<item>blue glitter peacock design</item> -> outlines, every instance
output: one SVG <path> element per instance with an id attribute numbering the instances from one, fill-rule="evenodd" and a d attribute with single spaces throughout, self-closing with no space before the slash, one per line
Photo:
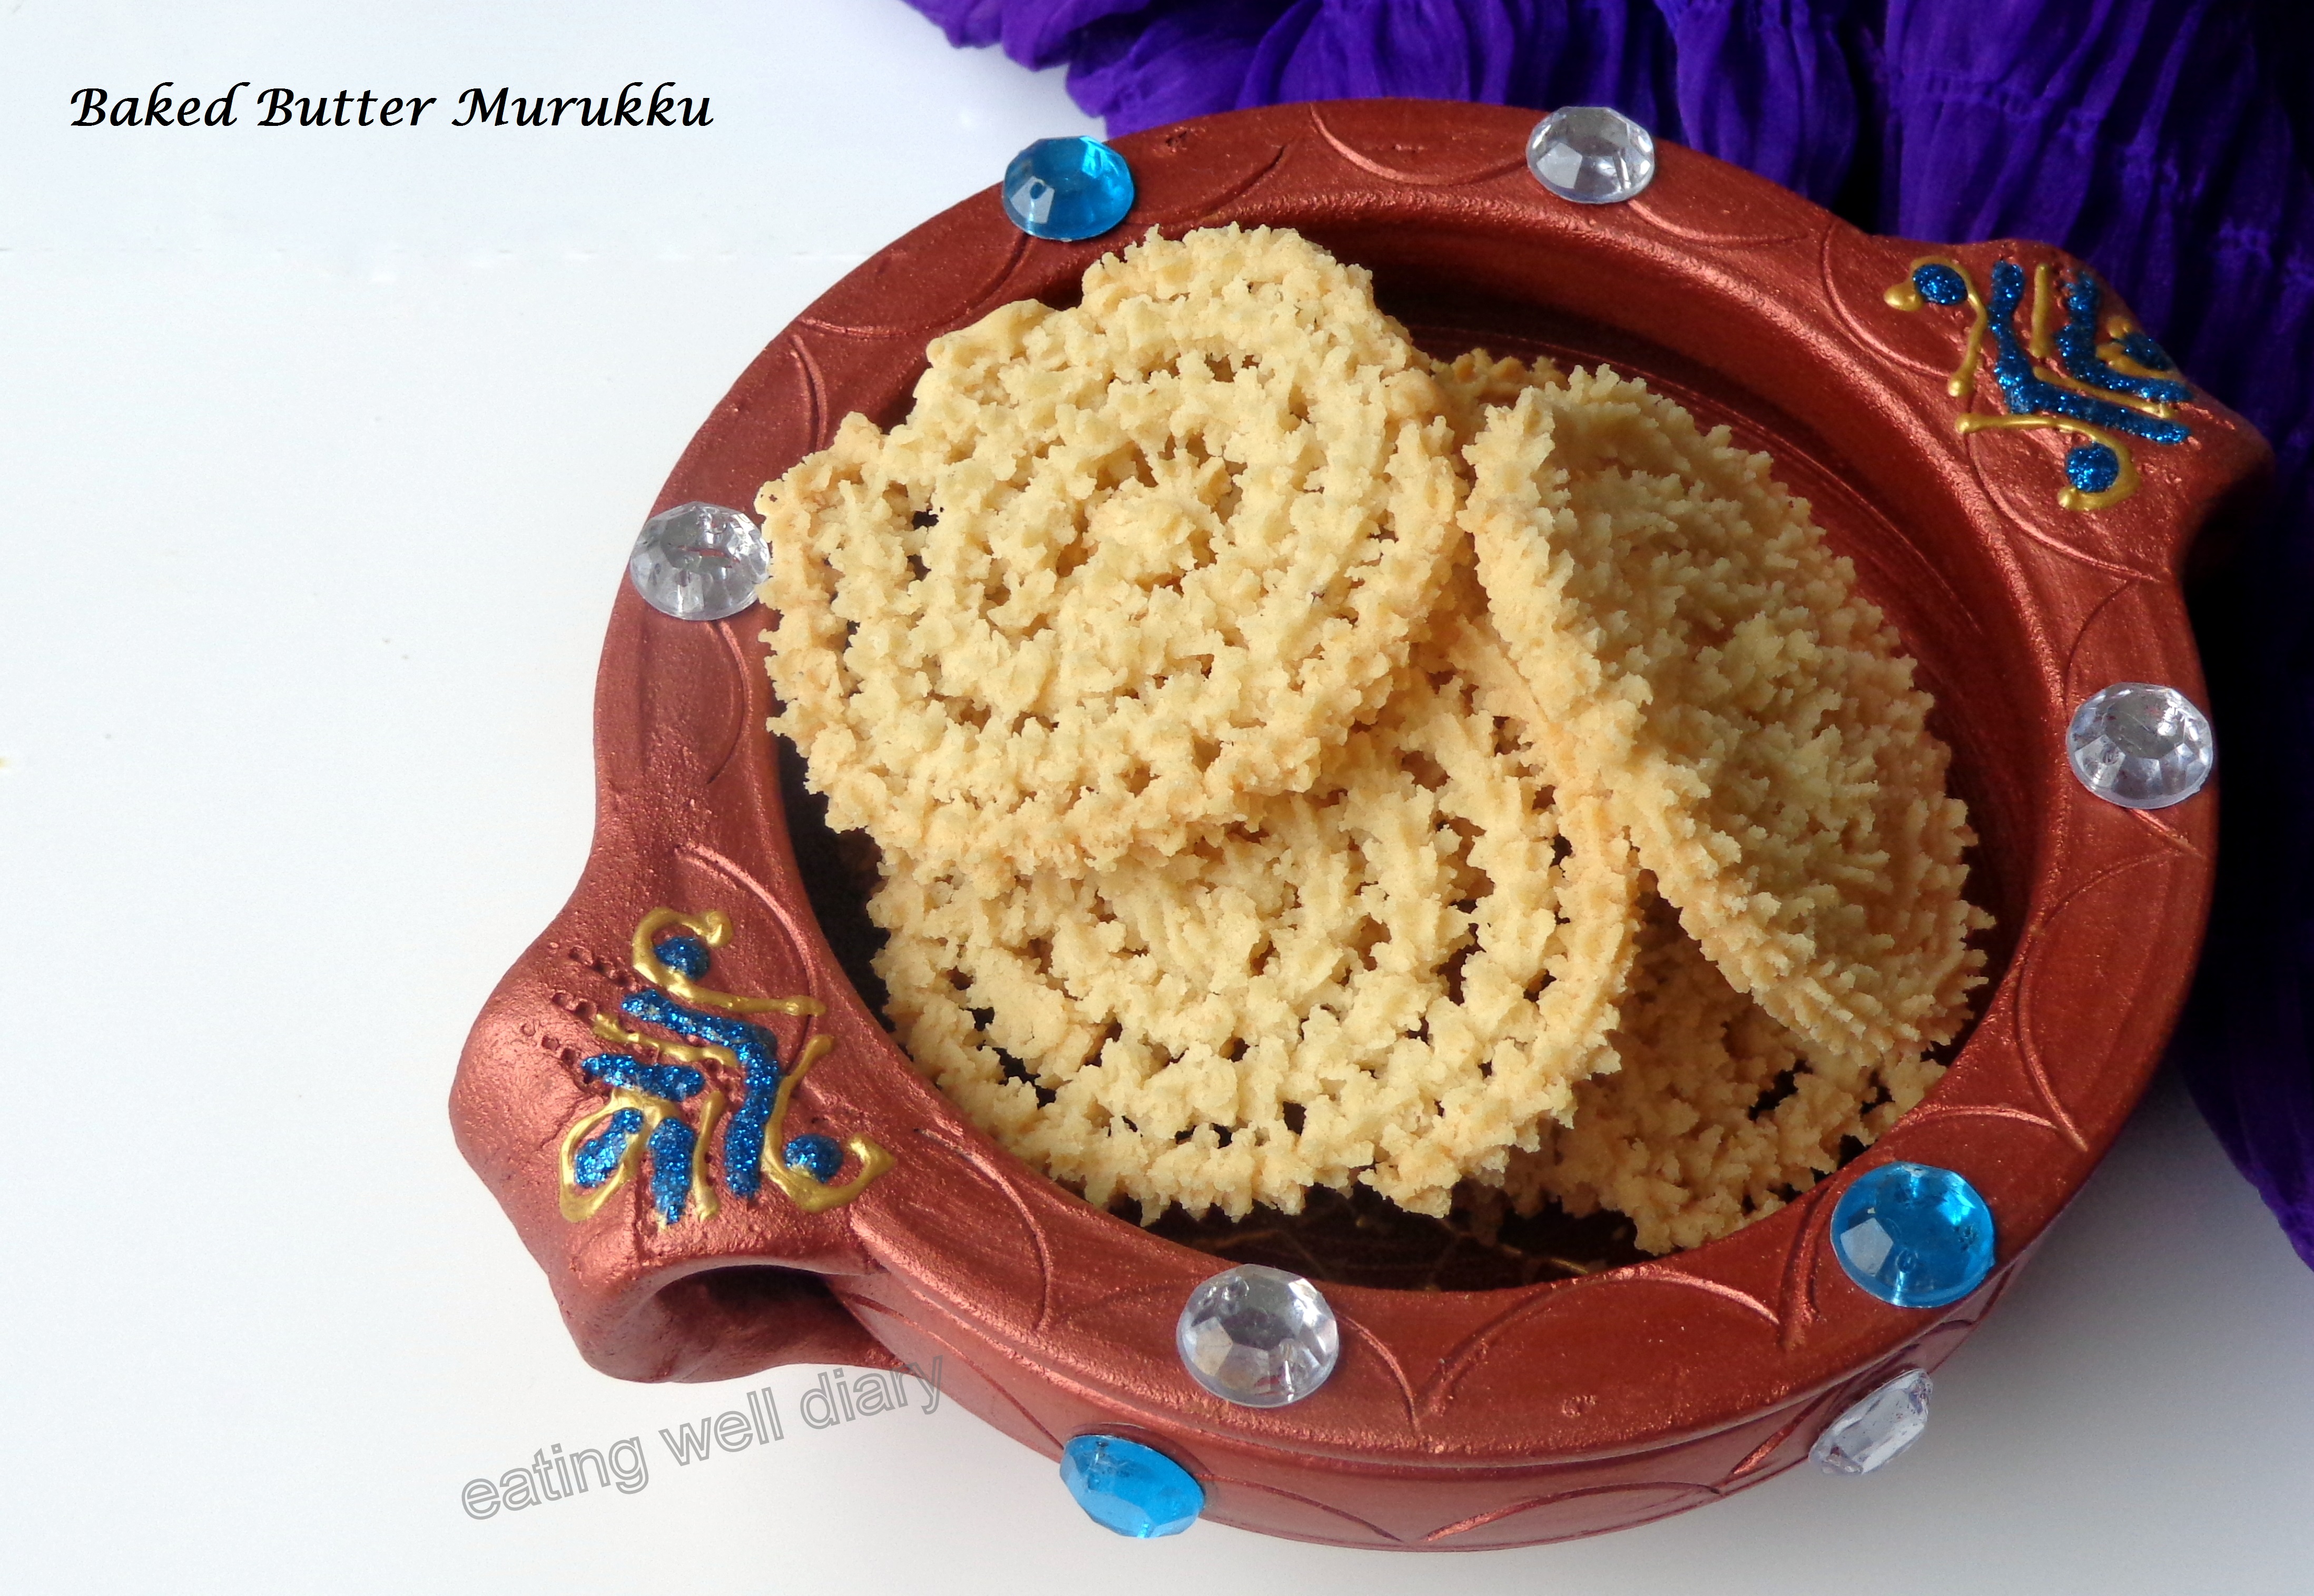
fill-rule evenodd
<path id="1" fill-rule="evenodd" d="M 2027 270 L 2014 260 L 2003 260 L 1992 267 L 1984 296 L 1960 264 L 1942 256 L 1915 260 L 1906 279 L 1886 290 L 1886 300 L 1897 310 L 1966 305 L 1973 313 L 1962 362 L 1947 384 L 1953 398 L 1966 400 L 1974 393 L 1981 354 L 1988 335 L 1993 346 L 1992 374 L 2008 411 L 2003 416 L 1966 411 L 1956 419 L 1963 434 L 1994 428 L 2056 428 L 2082 437 L 2065 457 L 2069 486 L 2058 495 L 2064 508 L 2083 511 L 2103 508 L 2129 498 L 2141 485 L 2129 440 L 2175 445 L 2191 436 L 2173 410 L 2194 397 L 2166 352 L 2127 315 L 2117 312 L 2100 322 L 2105 290 L 2093 273 L 2076 268 L 2059 293 L 2055 267 L 2045 262 L 2033 268 L 2030 324 L 2020 333 L 2018 322 L 2027 295 Z M 2054 313 L 2061 301 L 2064 320 L 2057 325 Z"/>
<path id="2" fill-rule="evenodd" d="M 816 1212 L 850 1201 L 892 1165 L 890 1154 L 870 1140 L 812 1133 L 781 1142 L 795 1084 L 833 1045 L 826 1036 L 813 1036 L 785 1068 L 773 1033 L 742 1016 L 775 1012 L 793 1018 L 817 1017 L 825 1007 L 808 996 L 759 1000 L 699 985 L 711 969 L 711 950 L 730 939 L 730 921 L 720 911 L 696 917 L 662 907 L 643 917 L 633 937 L 632 963 L 644 985 L 619 1002 L 620 1014 L 681 1040 L 648 1036 L 601 1014 L 591 1021 L 595 1036 L 616 1048 L 580 1061 L 585 1076 L 611 1089 L 609 1098 L 584 1114 L 563 1138 L 560 1158 L 561 1209 L 573 1222 L 589 1218 L 646 1165 L 649 1209 L 662 1226 L 714 1215 L 719 1203 L 705 1156 L 719 1124 L 724 1124 L 720 1183 L 732 1195 L 753 1200 L 767 1181 L 799 1209 Z M 857 1167 L 852 1179 L 837 1183 L 848 1154 Z M 737 1107 L 727 1114 L 727 1087 L 737 1089 Z"/>

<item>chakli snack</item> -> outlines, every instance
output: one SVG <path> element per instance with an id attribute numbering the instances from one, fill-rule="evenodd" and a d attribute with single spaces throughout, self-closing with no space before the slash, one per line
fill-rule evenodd
<path id="1" fill-rule="evenodd" d="M 1366 277 L 1289 233 L 1230 228 L 1145 242 L 1088 269 L 1076 308 L 1017 303 L 932 344 L 909 419 L 886 435 L 859 416 L 758 498 L 774 561 L 765 598 L 780 613 L 771 666 L 785 710 L 774 725 L 801 748 L 833 821 L 930 868 L 967 868 L 989 879 L 1038 869 L 1078 876 L 1136 847 L 1179 850 L 1197 826 L 1243 819 L 1253 798 L 1308 789 L 1325 754 L 1377 707 L 1449 569 L 1461 490 L 1453 436 L 1428 364 L 1373 302 Z"/>
<path id="2" fill-rule="evenodd" d="M 1307 792 L 1268 798 L 1252 818 L 1166 858 L 1137 854 L 1084 879 L 1037 876 L 994 896 L 958 878 L 895 868 L 870 910 L 891 939 L 878 961 L 902 1045 L 985 1129 L 1098 1204 L 1128 1195 L 1153 1219 L 1170 1203 L 1241 1215 L 1255 1202 L 1297 1212 L 1308 1186 L 1363 1181 L 1412 1211 L 1443 1215 L 1460 1180 L 1502 1173 L 1511 1148 L 1534 1146 L 1544 1120 L 1568 1113 L 1576 1081 L 1614 1063 L 1605 1041 L 1631 959 L 1636 884 L 1628 845 L 1594 796 L 1558 794 L 1508 719 L 1486 708 L 1458 660 L 1486 646 L 1474 629 L 1452 616 L 1372 726 L 1355 731 Z"/>
<path id="3" fill-rule="evenodd" d="M 998 1142 L 1100 1205 L 1298 1212 L 1311 1186 L 1366 1186 L 1420 1214 L 1497 1186 L 1515 1208 L 1622 1212 L 1646 1252 L 1697 1245 L 1774 1210 L 1886 1129 L 1933 1084 L 1983 961 L 1967 938 L 1988 921 L 1960 896 L 1970 836 L 1908 658 L 1770 467 L 1633 379 L 1471 354 L 1432 362 L 1374 305 L 1366 276 L 1289 234 L 1228 229 L 1145 242 L 1091 267 L 1077 309 L 1013 304 L 932 345 L 910 419 L 886 434 L 858 416 L 758 499 L 774 550 L 771 673 L 830 820 L 877 842 L 887 1014 L 914 1062 Z"/>
<path id="4" fill-rule="evenodd" d="M 1450 362 L 1434 361 L 1432 368 L 1443 394 L 1445 411 L 1463 453 L 1484 429 L 1496 408 L 1515 403 L 1526 388 L 1563 386 L 1566 376 L 1548 359 L 1531 363 L 1514 357 L 1495 357 L 1481 348 L 1466 352 Z"/>
<path id="5" fill-rule="evenodd" d="M 1924 726 L 1930 703 L 1894 635 L 1761 456 L 1744 453 L 1641 384 L 1601 368 L 1534 388 L 1494 410 L 1469 454 L 1475 478 L 1466 513 L 1492 615 L 1539 701 L 1535 733 L 1555 763 L 1598 780 L 1662 890 L 1715 966 L 1816 1049 L 1865 1065 L 1952 1039 L 1983 960 L 1966 939 L 1985 919 L 1960 895 L 1970 833 L 1961 803 L 1945 793 L 1947 751 Z"/>
<path id="6" fill-rule="evenodd" d="M 1772 1212 L 1841 1164 L 1844 1142 L 1868 1144 L 1925 1095 L 1943 1069 L 1922 1056 L 1898 1054 L 1868 1068 L 1839 1057 L 1817 1063 L 1806 1045 L 1734 988 L 1681 926 L 1670 906 L 1650 893 L 1644 902 L 1637 962 L 1612 1042 L 1621 1067 L 1579 1084 L 1568 1123 L 1552 1128 L 1541 1151 L 1514 1153 L 1503 1186 L 1517 1209 L 1532 1213 L 1547 1196 L 1577 1217 L 1606 1207 L 1631 1219 L 1640 1250 L 1658 1254 L 1702 1244 Z"/>

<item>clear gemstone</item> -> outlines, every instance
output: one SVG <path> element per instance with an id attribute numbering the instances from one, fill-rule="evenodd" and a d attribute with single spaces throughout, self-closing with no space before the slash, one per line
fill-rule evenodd
<path id="1" fill-rule="evenodd" d="M 1555 110 L 1534 128 L 1527 145 L 1527 162 L 1532 173 L 1545 188 L 1562 198 L 1588 205 L 1630 200 L 1648 185 L 1656 172 L 1655 144 L 1649 130 L 1609 107 L 1573 106 Z"/>
<path id="2" fill-rule="evenodd" d="M 1256 1407 L 1279 1406 L 1299 1400 L 1318 1389 L 1333 1371 L 1340 1347 L 1336 1315 L 1314 1285 L 1299 1275 L 1263 1265 L 1247 1264 L 1204 1281 L 1191 1294 L 1177 1324 L 1177 1346 L 1184 1365 L 1205 1389 L 1232 1402 Z"/>
<path id="3" fill-rule="evenodd" d="M 1024 148 L 1009 164 L 1000 191 L 1008 217 L 1023 231 L 1040 238 L 1073 241 L 1094 237 L 1115 227 L 1131 209 L 1135 185 L 1128 164 L 1114 149 L 1093 138 L 1073 137 L 1039 140 Z"/>
<path id="4" fill-rule="evenodd" d="M 1817 1437 L 1809 1456 L 1824 1472 L 1852 1477 L 1874 1472 L 1909 1448 L 1925 1430 L 1933 1381 L 1927 1371 L 1913 1368 L 1894 1378 L 1848 1408 Z"/>
<path id="5" fill-rule="evenodd" d="M 2214 763 L 2214 741 L 2209 719 L 2190 701 L 2171 687 L 2142 683 L 2120 683 L 2090 695 L 2074 714 L 2068 730 L 2067 751 L 2073 772 L 2092 793 L 2123 807 L 2144 809 L 2164 807 L 2189 798 L 2205 784 Z"/>
<path id="6" fill-rule="evenodd" d="M 630 577 L 638 593 L 655 609 L 678 619 L 709 621 L 725 619 L 748 607 L 770 570 L 770 550 L 754 523 L 736 509 L 693 501 L 663 512 L 646 522 L 630 559 Z"/>
<path id="7" fill-rule="evenodd" d="M 1857 1177 L 1841 1196 L 1831 1221 L 1832 1248 L 1848 1275 L 1867 1292 L 1902 1308 L 1936 1308 L 1958 1301 L 1981 1286 L 1995 1263 L 1994 1220 L 1988 1204 L 1966 1179 L 1951 1170 L 1901 1161 L 1874 1168 Z"/>
<path id="8" fill-rule="evenodd" d="M 1119 1534 L 1144 1539 L 1179 1534 L 1197 1520 L 1204 1506 L 1204 1488 L 1182 1466 L 1151 1447 L 1118 1437 L 1091 1434 L 1075 1436 L 1064 1446 L 1061 1466 L 1063 1480 L 1077 1502 L 1095 1521 Z"/>

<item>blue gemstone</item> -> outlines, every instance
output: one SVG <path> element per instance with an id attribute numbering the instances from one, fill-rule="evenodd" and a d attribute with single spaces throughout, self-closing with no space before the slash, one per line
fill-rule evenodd
<path id="1" fill-rule="evenodd" d="M 823 1185 L 832 1182 L 842 1168 L 844 1156 L 841 1144 L 828 1135 L 813 1133 L 791 1139 L 784 1148 L 784 1160 L 789 1168 L 799 1168 Z"/>
<path id="2" fill-rule="evenodd" d="M 1913 285 L 1923 299 L 1939 305 L 1954 305 L 1964 302 L 1967 296 L 1967 282 L 1961 273 L 1948 265 L 1931 263 L 1918 267 L 1913 274 Z"/>
<path id="3" fill-rule="evenodd" d="M 1831 1226 L 1833 1250 L 1849 1276 L 1868 1293 L 1902 1308 L 1937 1308 L 1957 1301 L 1977 1289 L 1992 1271 L 1995 1257 L 1994 1221 L 1989 1204 L 1966 1179 L 1951 1170 L 1912 1163 L 1894 1163 L 1868 1171 L 1850 1185 L 1835 1207 Z"/>
<path id="4" fill-rule="evenodd" d="M 1006 216 L 1021 230 L 1038 238 L 1073 241 L 1095 237 L 1115 227 L 1132 207 L 1135 186 L 1127 163 L 1106 144 L 1085 137 L 1040 139 L 1021 151 L 1008 166 L 1001 190 Z"/>
<path id="5" fill-rule="evenodd" d="M 2120 464 L 2117 455 L 2109 446 L 2100 443 L 2089 443 L 2072 448 L 2066 457 L 2067 474 L 2073 486 L 2083 493 L 2099 493 L 2112 487 L 2119 477 Z"/>
<path id="6" fill-rule="evenodd" d="M 1199 1483 L 1179 1464 L 1150 1447 L 1120 1437 L 1090 1434 L 1074 1437 L 1064 1448 L 1061 1466 L 1062 1479 L 1079 1503 L 1095 1521 L 1121 1535 L 1146 1539 L 1180 1533 L 1199 1517 L 1206 1495 Z"/>
<path id="7" fill-rule="evenodd" d="M 674 935 L 656 942 L 653 951 L 662 964 L 689 979 L 697 980 L 704 976 L 710 966 L 710 951 L 703 939 L 689 935 Z"/>

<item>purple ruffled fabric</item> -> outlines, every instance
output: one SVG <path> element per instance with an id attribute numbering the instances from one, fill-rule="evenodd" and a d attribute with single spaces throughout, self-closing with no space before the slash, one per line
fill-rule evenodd
<path id="1" fill-rule="evenodd" d="M 1611 103 L 1656 131 L 1780 181 L 1870 230 L 1942 242 L 2013 236 L 2051 241 L 2098 266 L 2192 378 L 2259 425 L 2279 456 L 2274 507 L 2227 572 L 2193 595 L 2223 758 L 2224 799 L 2219 902 L 2192 1004 L 2174 1052 L 2205 1115 L 2309 1264 L 2314 1264 L 2314 1015 L 2301 999 L 2314 967 L 2314 676 L 2308 619 L 2314 574 L 2314 6 L 2300 0 L 908 0 L 961 46 L 996 45 L 1029 67 L 1066 65 L 1071 95 L 1115 135 L 1211 111 L 1293 101 L 1392 95 L 1524 104 Z"/>

